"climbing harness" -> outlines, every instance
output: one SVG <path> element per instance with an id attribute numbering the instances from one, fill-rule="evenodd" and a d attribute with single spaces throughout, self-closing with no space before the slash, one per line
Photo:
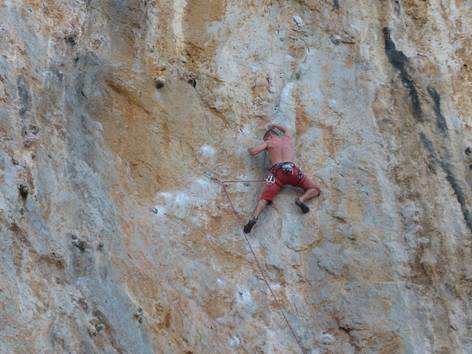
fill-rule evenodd
<path id="1" fill-rule="evenodd" d="M 293 172 L 294 164 L 290 162 L 284 162 L 286 163 L 282 163 L 280 167 L 286 174 L 292 174 Z"/>
<path id="2" fill-rule="evenodd" d="M 232 180 L 222 181 L 213 176 L 207 174 L 211 179 L 221 184 L 222 188 L 232 210 L 240 226 L 240 233 L 244 238 L 252 254 L 261 277 L 266 285 L 273 298 L 275 303 L 290 331 L 296 341 L 302 352 L 302 353 L 306 353 L 306 351 L 303 347 L 300 341 L 288 319 L 285 312 L 282 307 L 280 302 L 269 283 L 257 256 L 248 237 L 242 231 L 242 226 L 245 224 L 241 216 L 236 209 L 234 205 L 227 189 L 229 183 L 259 183 L 268 182 L 269 177 L 273 178 L 273 184 L 275 181 L 275 176 L 269 175 L 266 179 L 258 180 Z"/>
<path id="3" fill-rule="evenodd" d="M 278 163 L 273 165 L 270 170 L 275 176 L 278 170 L 282 170 L 287 176 L 287 174 L 291 174 L 293 175 L 296 171 L 298 180 L 301 181 L 303 177 L 303 174 L 301 170 L 292 162 L 281 162 L 283 163 Z"/>

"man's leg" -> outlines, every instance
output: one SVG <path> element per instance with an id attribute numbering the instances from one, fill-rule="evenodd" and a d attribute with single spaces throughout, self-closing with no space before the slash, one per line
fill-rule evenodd
<path id="1" fill-rule="evenodd" d="M 320 194 L 320 190 L 317 186 L 316 188 L 310 188 L 306 190 L 305 191 L 303 195 L 298 198 L 299 201 L 304 202 L 309 200 L 319 195 Z"/>
<path id="2" fill-rule="evenodd" d="M 265 207 L 270 203 L 271 203 L 276 194 L 280 193 L 281 187 L 276 183 L 267 183 L 262 193 L 261 198 L 256 206 L 254 211 L 253 216 L 246 224 L 243 229 L 245 233 L 250 233 L 250 232 L 257 221 L 258 217 Z"/>
<path id="3" fill-rule="evenodd" d="M 257 219 L 260 214 L 263 210 L 269 203 L 267 200 L 261 199 L 256 206 L 256 207 L 253 214 L 253 218 Z"/>
<path id="4" fill-rule="evenodd" d="M 295 201 L 296 205 L 299 206 L 303 213 L 308 213 L 310 209 L 308 207 L 305 203 L 307 201 L 315 197 L 319 196 L 319 195 L 321 191 L 319 187 L 307 176 L 305 175 L 301 181 L 299 185 L 299 187 L 300 187 L 304 189 L 304 194 Z"/>

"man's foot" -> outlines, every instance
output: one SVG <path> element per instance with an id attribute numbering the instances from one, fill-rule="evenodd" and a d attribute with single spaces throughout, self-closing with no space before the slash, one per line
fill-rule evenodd
<path id="1" fill-rule="evenodd" d="M 300 208 L 304 214 L 308 213 L 310 211 L 309 207 L 298 199 L 295 202 L 296 205 L 300 207 Z"/>
<path id="2" fill-rule="evenodd" d="M 244 227 L 243 229 L 246 234 L 250 233 L 257 220 L 257 219 L 253 217 L 248 222 Z"/>

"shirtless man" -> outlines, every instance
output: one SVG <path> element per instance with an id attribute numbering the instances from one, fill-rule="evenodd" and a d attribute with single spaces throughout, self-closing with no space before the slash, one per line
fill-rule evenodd
<path id="1" fill-rule="evenodd" d="M 304 190 L 304 194 L 295 201 L 295 204 L 300 207 L 303 213 L 308 213 L 309 209 L 304 202 L 317 196 L 320 194 L 320 189 L 308 176 L 304 175 L 298 167 L 293 162 L 295 158 L 295 149 L 292 136 L 288 130 L 284 127 L 276 124 L 268 125 L 268 129 L 263 137 L 264 143 L 248 149 L 249 154 L 254 156 L 267 149 L 272 164 L 271 173 L 266 180 L 266 184 L 259 201 L 254 211 L 253 216 L 244 227 L 244 232 L 249 233 L 257 221 L 259 215 L 266 206 L 271 203 L 274 197 L 280 192 L 284 185 L 290 185 L 299 187 Z M 283 136 L 280 137 L 276 129 L 282 132 Z"/>

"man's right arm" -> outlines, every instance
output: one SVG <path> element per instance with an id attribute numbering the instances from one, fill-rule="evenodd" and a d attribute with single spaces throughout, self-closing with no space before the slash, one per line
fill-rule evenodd
<path id="1" fill-rule="evenodd" d="M 267 149 L 267 144 L 265 143 L 259 145 L 248 149 L 248 151 L 250 155 L 254 156 Z"/>

